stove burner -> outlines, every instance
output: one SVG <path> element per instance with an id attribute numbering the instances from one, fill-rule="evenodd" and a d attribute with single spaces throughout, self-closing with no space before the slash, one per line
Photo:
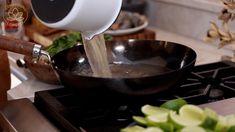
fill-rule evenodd
<path id="1" fill-rule="evenodd" d="M 204 65 L 195 67 L 193 71 L 189 76 L 182 84 L 180 87 L 180 90 L 179 90 L 174 93 L 174 97 L 181 98 L 185 99 L 195 104 L 200 104 L 206 100 L 206 102 L 209 102 L 226 98 L 233 97 L 235 94 L 235 68 L 231 66 L 224 63 L 211 63 L 213 64 Z"/>
<path id="2" fill-rule="evenodd" d="M 195 67 L 185 80 L 182 80 L 182 84 L 177 88 L 174 89 L 177 91 L 167 91 L 163 93 L 158 94 L 149 96 L 134 97 L 126 97 L 113 93 L 108 93 L 104 91 L 96 91 L 92 93 L 82 94 L 78 94 L 74 93 L 67 88 L 64 88 L 55 90 L 38 92 L 35 95 L 35 105 L 45 114 L 53 121 L 59 125 L 57 126 L 62 126 L 62 130 L 66 131 L 79 132 L 81 131 L 98 132 L 102 131 L 117 132 L 122 128 L 132 123 L 132 116 L 141 114 L 140 108 L 145 104 L 158 105 L 168 100 L 179 98 L 183 98 L 188 102 L 194 104 L 201 104 L 225 99 L 235 97 L 235 64 L 230 62 L 218 62 L 216 63 L 208 64 Z"/>
<path id="3" fill-rule="evenodd" d="M 217 99 L 223 97 L 224 93 L 221 89 L 211 89 L 210 94 L 209 92 L 209 97 L 213 99 Z"/>

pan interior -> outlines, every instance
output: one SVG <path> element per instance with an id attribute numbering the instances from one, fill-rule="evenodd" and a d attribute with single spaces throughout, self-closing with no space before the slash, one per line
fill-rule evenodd
<path id="1" fill-rule="evenodd" d="M 185 46 L 178 44 L 170 42 L 163 41 L 139 40 L 130 40 L 126 41 L 112 41 L 106 43 L 109 64 L 111 71 L 113 75 L 112 78 L 131 78 L 148 77 L 160 75 L 170 73 L 181 69 L 186 66 L 195 61 L 196 56 L 195 52 L 191 49 Z M 78 46 L 73 48 L 63 51 L 53 57 L 54 63 L 57 69 L 66 72 L 81 76 L 93 77 L 93 74 L 85 53 L 83 46 Z"/>

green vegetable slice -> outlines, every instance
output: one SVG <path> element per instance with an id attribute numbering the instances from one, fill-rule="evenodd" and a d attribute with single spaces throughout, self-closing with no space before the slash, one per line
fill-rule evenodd
<path id="1" fill-rule="evenodd" d="M 166 113 L 158 113 L 160 114 L 150 115 L 146 117 L 148 121 L 152 123 L 153 124 L 163 123 L 168 121 L 168 115 L 170 114 Z"/>
<path id="2" fill-rule="evenodd" d="M 128 129 L 126 129 L 131 131 L 125 131 L 128 132 L 182 132 L 235 132 L 235 115 L 231 115 L 223 116 L 219 115 L 213 110 L 209 108 L 207 108 L 203 109 L 195 105 L 187 104 L 183 104 L 178 111 L 176 111 L 170 110 L 165 108 L 167 107 L 160 107 L 149 105 L 144 105 L 141 109 L 141 110 L 145 115 L 144 117 L 140 116 L 133 116 L 133 119 L 138 123 L 142 125 L 146 126 L 146 128 L 140 127 L 141 126 Z"/>
<path id="3" fill-rule="evenodd" d="M 157 115 L 160 114 L 160 115 L 164 114 L 168 114 L 170 111 L 170 110 L 163 108 L 158 107 L 156 106 L 148 105 L 144 105 L 141 109 L 142 113 L 143 113 L 147 116 L 153 115 Z"/>
<path id="4" fill-rule="evenodd" d="M 148 125 L 148 122 L 146 118 L 144 117 L 138 116 L 134 116 L 132 117 L 135 122 L 141 125 Z"/>
<path id="5" fill-rule="evenodd" d="M 163 130 L 165 131 L 163 132 L 174 132 L 174 125 L 171 123 L 168 122 L 164 123 L 158 123 L 158 125 L 157 126 Z"/>
<path id="6" fill-rule="evenodd" d="M 205 119 L 205 114 L 203 110 L 199 107 L 194 105 L 184 105 L 179 111 L 179 115 L 185 118 L 189 118 L 188 119 L 196 121 L 201 122 Z"/>
<path id="7" fill-rule="evenodd" d="M 233 126 L 231 126 L 228 130 L 228 132 L 235 132 L 235 125 Z"/>
<path id="8" fill-rule="evenodd" d="M 184 100 L 179 98 L 180 99 L 176 99 L 168 101 L 162 104 L 160 107 L 172 110 L 176 111 L 180 111 L 178 110 L 183 106 L 187 104 L 188 103 Z"/>
<path id="9" fill-rule="evenodd" d="M 189 126 L 196 126 L 201 125 L 205 118 L 205 116 L 204 111 L 200 108 L 196 106 L 192 105 L 185 105 L 179 110 L 179 114 L 178 114 L 175 112 L 170 112 L 170 116 L 169 117 L 171 121 L 175 124 L 177 128 L 181 128 Z"/>
<path id="10" fill-rule="evenodd" d="M 169 117 L 171 122 L 175 125 L 175 127 L 179 129 L 184 127 L 191 126 L 197 126 L 201 124 L 203 122 L 198 120 L 192 119 L 185 117 L 179 115 L 174 112 L 171 112 Z"/>
<path id="11" fill-rule="evenodd" d="M 204 121 L 203 122 L 201 126 L 204 128 L 212 130 L 214 130 L 216 125 L 218 121 L 218 116 L 216 112 L 211 109 L 207 108 L 204 109 L 205 116 L 206 116 Z"/>
<path id="12" fill-rule="evenodd" d="M 138 126 L 130 126 L 132 127 L 128 127 L 121 130 L 121 132 L 142 132 L 146 129 L 145 128 Z"/>
<path id="13" fill-rule="evenodd" d="M 227 123 L 227 124 L 229 127 L 234 126 L 235 126 L 235 115 L 229 115 L 225 116 Z"/>
<path id="14" fill-rule="evenodd" d="M 165 132 L 163 130 L 157 127 L 148 127 L 150 128 L 146 128 L 143 132 Z"/>
<path id="15" fill-rule="evenodd" d="M 218 118 L 218 122 L 215 127 L 214 131 L 217 132 L 227 132 L 228 127 L 227 124 L 226 118 L 222 116 L 219 116 Z"/>
<path id="16" fill-rule="evenodd" d="M 186 127 L 181 130 L 181 132 L 206 132 L 206 130 L 201 127 L 195 126 L 189 126 L 191 127 Z"/>

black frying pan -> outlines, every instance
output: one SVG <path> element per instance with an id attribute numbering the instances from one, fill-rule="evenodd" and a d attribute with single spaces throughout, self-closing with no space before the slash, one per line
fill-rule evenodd
<path id="1" fill-rule="evenodd" d="M 109 78 L 95 77 L 91 75 L 89 71 L 90 67 L 87 60 L 84 49 L 82 45 L 65 50 L 55 55 L 52 59 L 52 66 L 57 72 L 61 81 L 64 86 L 82 91 L 96 89 L 100 87 L 104 87 L 120 93 L 131 95 L 146 95 L 158 93 L 168 89 L 177 84 L 194 66 L 196 59 L 196 53 L 190 48 L 180 44 L 165 41 L 143 40 L 129 40 L 127 41 L 112 41 L 106 43 L 108 56 L 110 65 L 116 64 L 115 67 L 121 66 L 121 68 L 113 69 L 116 73 L 121 73 L 115 77 Z M 38 51 L 32 43 L 23 41 L 10 39 L 5 37 L 0 37 L 0 48 L 11 51 L 27 55 L 31 55 L 34 48 L 34 56 L 38 55 L 37 51 Z M 134 72 L 133 76 L 129 76 L 126 72 L 130 72 Z M 46 53 L 40 50 L 39 54 L 42 53 Z"/>

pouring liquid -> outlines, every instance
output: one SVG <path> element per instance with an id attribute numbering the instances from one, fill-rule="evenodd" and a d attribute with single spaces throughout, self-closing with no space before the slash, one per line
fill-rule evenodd
<path id="1" fill-rule="evenodd" d="M 91 39 L 90 40 L 88 39 L 83 35 L 82 36 L 84 46 L 86 54 L 87 57 L 90 65 L 93 72 L 93 76 L 100 77 L 104 77 L 111 78 L 112 76 L 111 69 L 110 71 L 109 64 L 107 54 L 107 53 L 104 36 L 103 34 L 98 34 L 100 35 L 95 36 Z"/>

